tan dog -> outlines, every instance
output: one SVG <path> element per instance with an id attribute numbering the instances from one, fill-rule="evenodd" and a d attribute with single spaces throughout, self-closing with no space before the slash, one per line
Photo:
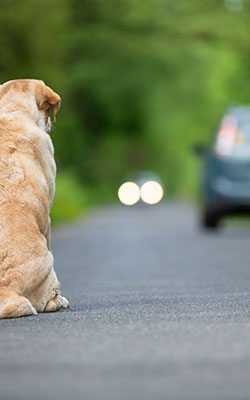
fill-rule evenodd
<path id="1" fill-rule="evenodd" d="M 0 86 L 0 318 L 19 317 L 46 311 L 55 311 L 59 309 L 68 307 L 68 301 L 59 294 L 59 284 L 53 266 L 53 257 L 50 251 L 50 221 L 49 214 L 54 194 L 54 185 L 56 169 L 52 142 L 48 134 L 51 125 L 49 115 L 50 110 L 54 121 L 56 114 L 60 107 L 61 98 L 41 81 L 31 79 L 9 81 Z"/>

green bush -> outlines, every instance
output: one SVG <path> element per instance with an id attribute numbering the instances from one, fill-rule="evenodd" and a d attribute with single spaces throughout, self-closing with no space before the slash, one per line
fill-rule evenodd
<path id="1" fill-rule="evenodd" d="M 75 174 L 70 170 L 65 170 L 65 171 L 58 173 L 56 180 L 56 189 L 55 196 L 51 212 L 52 223 L 56 223 L 64 221 L 74 220 L 81 216 L 84 212 L 86 208 L 87 200 L 87 192 L 79 182 Z"/>

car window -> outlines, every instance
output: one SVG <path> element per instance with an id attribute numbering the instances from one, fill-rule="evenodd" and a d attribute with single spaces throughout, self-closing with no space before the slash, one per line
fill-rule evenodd
<path id="1" fill-rule="evenodd" d="M 231 157 L 239 159 L 250 159 L 250 119 L 240 119 L 238 122 L 235 134 L 234 145 L 232 151 Z"/>
<path id="2" fill-rule="evenodd" d="M 239 132 L 243 134 L 245 142 L 248 143 L 250 143 L 250 119 L 246 119 L 246 120 L 239 121 L 237 129 Z"/>
<path id="3" fill-rule="evenodd" d="M 215 144 L 215 152 L 219 157 L 224 158 L 240 159 L 243 160 L 250 159 L 250 118 L 243 118 L 239 119 L 226 117 L 223 120 L 219 130 Z"/>

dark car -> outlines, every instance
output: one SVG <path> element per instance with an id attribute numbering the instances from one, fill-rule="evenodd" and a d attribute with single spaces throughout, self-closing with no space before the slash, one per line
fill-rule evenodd
<path id="1" fill-rule="evenodd" d="M 207 151 L 206 156 L 202 182 L 202 188 L 204 204 L 202 214 L 202 223 L 203 227 L 213 229 L 217 228 L 222 218 L 227 215 L 234 214 L 250 213 L 250 108 L 246 107 L 235 107 L 229 109 L 223 117 L 219 127 L 212 147 Z"/>

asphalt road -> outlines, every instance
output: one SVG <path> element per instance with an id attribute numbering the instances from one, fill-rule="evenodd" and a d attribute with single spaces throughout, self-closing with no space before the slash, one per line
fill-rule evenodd
<path id="1" fill-rule="evenodd" d="M 18 319 L 0 321 L 0 400 L 80 399 L 87 400 L 204 400 L 208 399 L 229 400 L 250 399 L 250 229 L 228 228 L 215 235 L 201 233 L 196 226 L 196 218 L 192 209 L 183 204 L 170 204 L 153 207 L 112 207 L 95 212 L 81 223 L 58 229 L 53 234 L 53 251 L 56 262 L 56 270 L 61 282 L 62 292 L 70 301 L 71 308 L 64 311 Z"/>

